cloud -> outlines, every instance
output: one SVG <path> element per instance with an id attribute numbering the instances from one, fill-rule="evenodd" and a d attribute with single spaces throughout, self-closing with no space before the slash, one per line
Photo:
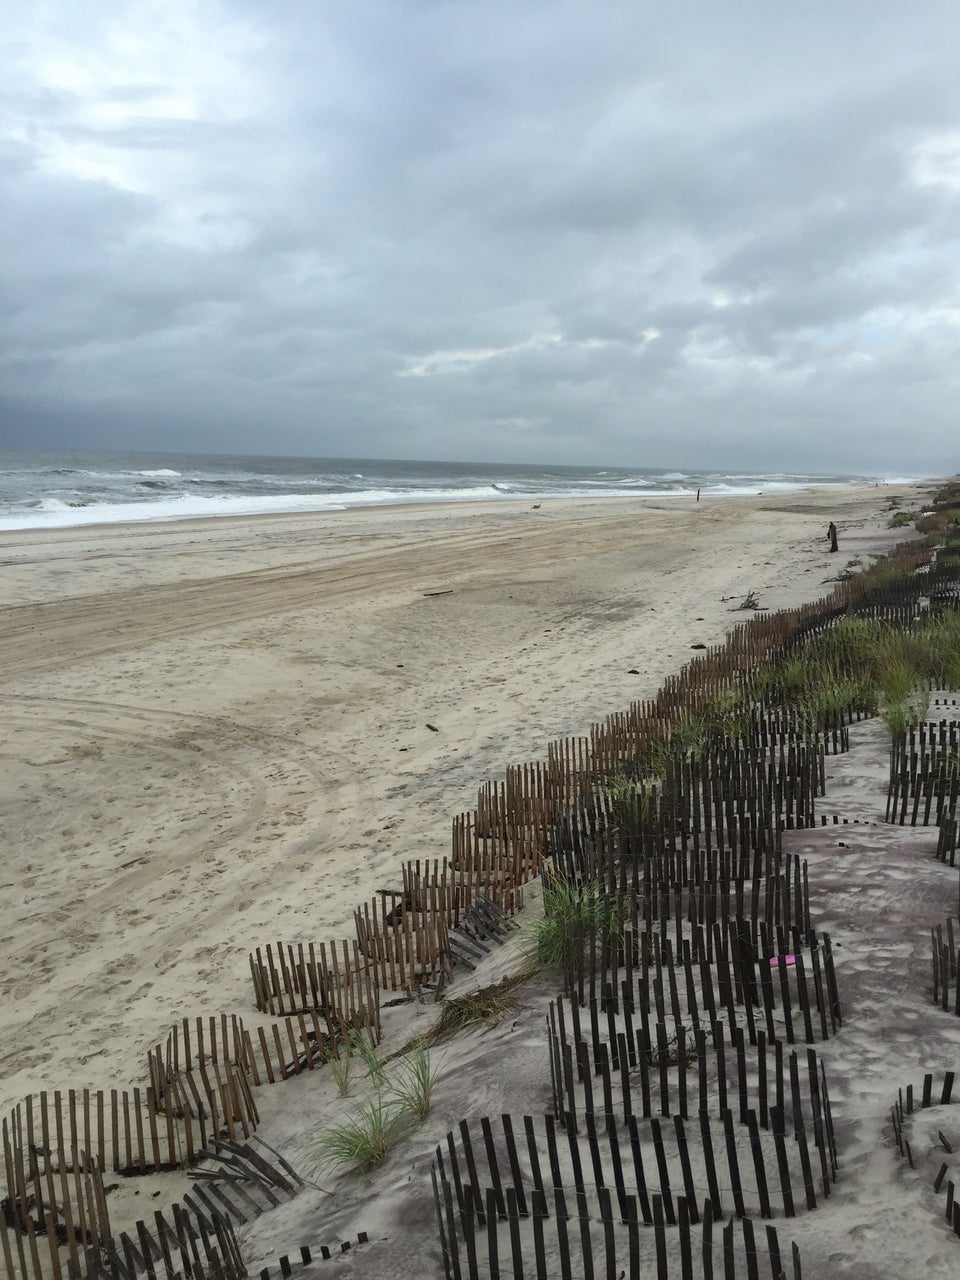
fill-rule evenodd
<path id="1" fill-rule="evenodd" d="M 956 469 L 960 157 L 957 77 L 944 33 L 954 20 L 951 5 L 760 6 L 531 0 L 530 4 L 379 0 L 334 7 L 295 2 L 266 11 L 231 0 L 97 0 L 81 8 L 49 0 L 12 15 L 2 65 L 0 233 L 11 246 L 0 282 L 0 442 L 394 456 L 743 466 Z"/>

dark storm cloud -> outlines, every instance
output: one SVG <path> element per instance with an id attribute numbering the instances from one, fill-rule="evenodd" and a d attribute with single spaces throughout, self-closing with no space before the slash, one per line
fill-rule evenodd
<path id="1" fill-rule="evenodd" d="M 23 6 L 3 55 L 0 227 L 6 247 L 0 286 L 0 441 L 334 454 L 865 469 L 954 470 L 957 397 L 960 138 L 952 4 L 810 4 L 790 10 L 758 3 L 442 3 L 250 6 L 169 2 Z"/>

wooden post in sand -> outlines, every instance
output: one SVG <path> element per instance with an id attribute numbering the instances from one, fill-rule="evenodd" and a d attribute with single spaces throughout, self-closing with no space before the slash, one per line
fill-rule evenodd
<path id="1" fill-rule="evenodd" d="M 830 541 L 829 551 L 832 553 L 838 551 L 837 529 L 835 523 L 831 521 L 828 527 L 828 537 Z"/>

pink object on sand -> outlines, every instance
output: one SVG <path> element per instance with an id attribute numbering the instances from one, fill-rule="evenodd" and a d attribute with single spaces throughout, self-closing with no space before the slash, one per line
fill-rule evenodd
<path id="1" fill-rule="evenodd" d="M 781 957 L 773 956 L 769 962 L 771 967 L 778 967 L 781 959 L 785 961 L 786 965 L 791 966 L 795 965 L 796 958 L 792 953 Z"/>

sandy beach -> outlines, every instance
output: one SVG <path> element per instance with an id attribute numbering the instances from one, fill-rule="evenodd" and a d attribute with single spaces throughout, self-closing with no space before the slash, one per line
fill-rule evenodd
<path id="1" fill-rule="evenodd" d="M 402 860 L 446 853 L 452 815 L 473 806 L 478 785 L 512 763 L 543 757 L 550 739 L 585 732 L 593 721 L 655 691 L 663 677 L 745 615 L 731 612 L 750 590 L 771 610 L 821 594 L 827 577 L 897 536 L 883 531 L 891 497 L 907 491 L 869 488 L 702 502 L 596 501 L 427 507 L 5 535 L 0 544 L 0 671 L 2 678 L 0 820 L 4 849 L 1 936 L 3 1018 L 0 1043 L 3 1107 L 40 1088 L 139 1083 L 144 1051 L 180 1016 L 251 1008 L 247 952 L 278 937 L 324 940 L 352 934 L 352 909 L 380 887 L 393 885 Z M 830 557 L 823 533 L 830 518 L 841 528 L 841 554 Z"/>
<path id="2" fill-rule="evenodd" d="M 750 591 L 770 610 L 821 597 L 838 571 L 880 553 L 904 535 L 886 528 L 892 498 L 916 507 L 922 488 L 817 489 L 788 495 L 652 502 L 611 500 L 455 505 L 2 535 L 0 539 L 0 670 L 2 681 L 0 828 L 6 852 L 2 874 L 0 1067 L 3 1109 L 39 1090 L 143 1084 L 144 1054 L 180 1017 L 236 1011 L 256 1025 L 246 954 L 271 940 L 326 940 L 352 936 L 352 909 L 382 887 L 396 887 L 402 861 L 447 853 L 452 815 L 474 806 L 477 786 L 511 763 L 542 758 L 551 739 L 586 732 L 592 722 L 656 691 L 663 678 L 746 616 L 737 606 Z M 300 1079 L 268 1107 L 281 1131 L 284 1107 L 305 1105 Z M 840 554 L 829 555 L 825 535 L 830 519 L 839 527 Z"/>

